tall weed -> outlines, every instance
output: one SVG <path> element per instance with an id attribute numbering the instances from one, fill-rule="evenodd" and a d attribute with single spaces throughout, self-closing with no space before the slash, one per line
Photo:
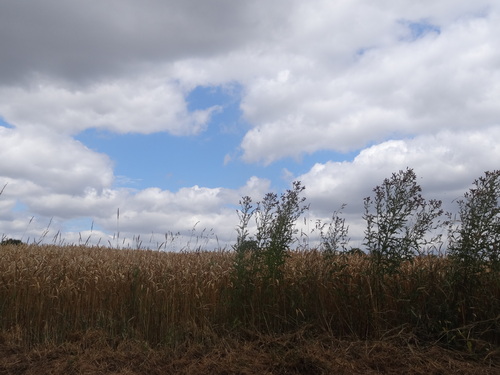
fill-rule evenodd
<path id="1" fill-rule="evenodd" d="M 461 323 L 465 325 L 485 319 L 488 315 L 480 314 L 477 306 L 484 301 L 477 301 L 478 297 L 490 302 L 490 310 L 500 312 L 500 302 L 487 294 L 490 290 L 500 288 L 500 169 L 492 172 L 487 172 L 473 182 L 474 187 L 464 194 L 464 199 L 458 201 L 459 209 L 459 226 L 449 228 L 449 256 L 455 269 L 451 276 L 455 291 L 455 301 L 456 307 L 461 313 Z M 500 338 L 500 328 L 497 328 L 497 337 Z"/>
<path id="2" fill-rule="evenodd" d="M 266 326 L 270 327 L 276 316 L 280 314 L 280 306 L 284 296 L 276 294 L 277 286 L 283 282 L 283 274 L 286 260 L 291 246 L 296 239 L 297 230 L 294 225 L 298 219 L 309 207 L 304 204 L 305 198 L 300 196 L 304 188 L 299 181 L 294 181 L 291 189 L 279 196 L 271 192 L 266 194 L 254 209 L 250 197 L 243 197 L 240 203 L 241 209 L 238 213 L 240 222 L 237 228 L 238 237 L 235 247 L 236 253 L 233 282 L 233 290 L 230 296 L 232 306 L 237 312 L 235 319 L 239 321 L 246 321 L 251 320 L 256 324 L 261 324 L 257 321 L 264 318 Z M 257 317 L 250 312 L 255 311 L 252 298 L 257 293 L 261 294 L 260 302 L 273 307 L 269 316 Z M 256 229 L 255 238 L 249 236 L 248 228 L 249 222 L 253 216 L 256 222 Z"/>
<path id="3" fill-rule="evenodd" d="M 436 243 L 442 238 L 440 234 L 428 238 L 431 232 L 447 223 L 438 219 L 444 212 L 441 208 L 442 202 L 438 200 L 432 200 L 426 201 L 421 194 L 422 189 L 416 181 L 417 177 L 412 169 L 408 168 L 404 171 L 401 170 L 397 173 L 393 173 L 391 178 L 384 179 L 383 183 L 373 189 L 374 197 L 365 197 L 364 202 L 365 213 L 363 217 L 367 224 L 365 232 L 365 244 L 373 259 L 377 272 L 384 274 L 396 273 L 403 261 L 410 261 L 426 247 Z"/>
<path id="4" fill-rule="evenodd" d="M 473 183 L 474 187 L 464 194 L 464 199 L 458 201 L 460 225 L 450 231 L 450 238 L 449 254 L 457 263 L 465 267 L 467 272 L 473 274 L 480 271 L 487 265 L 496 271 L 500 271 L 500 169 L 492 172 L 487 172 Z"/>
<path id="5" fill-rule="evenodd" d="M 326 256 L 331 256 L 346 251 L 350 240 L 348 236 L 349 226 L 345 222 L 345 218 L 341 217 L 342 211 L 347 204 L 343 204 L 339 210 L 333 212 L 331 220 L 329 223 L 322 223 L 319 219 L 316 223 L 316 228 L 319 232 L 321 240 L 321 244 L 320 246 Z"/>

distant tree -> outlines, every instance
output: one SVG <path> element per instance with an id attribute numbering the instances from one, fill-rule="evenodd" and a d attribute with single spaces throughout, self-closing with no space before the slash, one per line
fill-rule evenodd
<path id="1" fill-rule="evenodd" d="M 4 239 L 0 244 L 1 245 L 21 245 L 24 243 L 21 240 L 9 238 L 8 239 Z"/>

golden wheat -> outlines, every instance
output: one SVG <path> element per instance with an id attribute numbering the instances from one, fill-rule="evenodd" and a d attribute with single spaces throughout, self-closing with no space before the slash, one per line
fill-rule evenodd
<path id="1" fill-rule="evenodd" d="M 152 344 L 175 344 L 190 334 L 202 339 L 207 332 L 227 331 L 237 328 L 282 331 L 307 326 L 341 336 L 371 337 L 379 336 L 396 327 L 407 327 L 435 332 L 448 328 L 456 313 L 456 295 L 449 282 L 449 264 L 445 258 L 423 257 L 403 265 L 398 273 L 381 277 L 374 273 L 369 257 L 356 255 L 327 257 L 319 251 L 290 251 L 280 280 L 266 281 L 255 276 L 245 281 L 243 294 L 235 294 L 237 280 L 234 276 L 235 254 L 229 251 L 180 253 L 67 246 L 33 246 L 2 246 L 0 262 L 0 330 L 18 332 L 21 340 L 28 344 L 42 342 L 62 342 L 75 333 L 98 329 L 116 337 L 131 337 L 143 339 Z M 478 290 L 473 308 L 478 320 L 485 320 L 495 316 L 500 298 L 499 282 L 489 281 L 486 302 Z"/>

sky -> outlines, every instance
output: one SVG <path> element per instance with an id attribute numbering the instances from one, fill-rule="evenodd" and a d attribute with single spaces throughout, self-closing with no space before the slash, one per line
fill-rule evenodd
<path id="1" fill-rule="evenodd" d="M 48 0 L 35 1 L 0 0 L 0 189 L 0 235 L 29 242 L 80 243 L 173 250 L 200 247 L 223 247 L 235 242 L 238 201 L 247 194 L 257 203 L 268 191 L 280 194 L 301 180 L 310 209 L 298 225 L 312 240 L 315 220 L 327 221 L 345 202 L 343 213 L 354 244 L 363 238 L 363 199 L 394 172 L 413 167 L 426 199 L 441 199 L 446 210 L 456 211 L 456 202 L 485 171 L 500 169 L 500 3 L 492 0 L 350 1 L 309 0 L 243 1 L 106 0 L 95 2 Z"/>

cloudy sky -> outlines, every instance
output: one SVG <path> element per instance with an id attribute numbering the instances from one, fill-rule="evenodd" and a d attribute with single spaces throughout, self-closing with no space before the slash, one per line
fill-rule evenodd
<path id="1" fill-rule="evenodd" d="M 0 198 L 0 235 L 23 239 L 76 243 L 80 240 L 115 244 L 119 231 L 121 244 L 135 245 L 137 238 L 153 247 L 165 240 L 164 234 L 182 232 L 193 247 L 196 241 L 234 242 L 237 219 L 235 210 L 242 195 L 251 195 L 257 202 L 267 191 L 282 192 L 296 179 L 303 182 L 310 207 L 304 226 L 311 230 L 316 219 L 326 219 L 345 202 L 344 213 L 354 239 L 363 234 L 362 199 L 393 172 L 412 166 L 427 198 L 442 199 L 447 208 L 453 209 L 453 200 L 460 197 L 483 172 L 500 168 L 500 4 L 492 0 L 373 1 L 283 0 L 270 1 L 198 0 L 106 0 L 95 2 L 56 0 L 25 1 L 0 0 L 0 187 L 6 186 Z"/>

